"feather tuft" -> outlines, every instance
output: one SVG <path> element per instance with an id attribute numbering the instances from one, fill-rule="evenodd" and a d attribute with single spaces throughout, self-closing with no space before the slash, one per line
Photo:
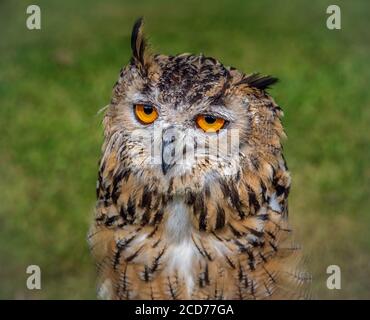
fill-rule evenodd
<path id="1" fill-rule="evenodd" d="M 269 88 L 270 88 L 270 86 L 278 82 L 278 78 L 267 75 L 268 76 L 262 76 L 262 75 L 258 73 L 254 73 L 252 74 L 247 76 L 237 83 L 237 85 L 244 84 L 246 84 L 250 86 L 261 90 L 265 90 Z"/>

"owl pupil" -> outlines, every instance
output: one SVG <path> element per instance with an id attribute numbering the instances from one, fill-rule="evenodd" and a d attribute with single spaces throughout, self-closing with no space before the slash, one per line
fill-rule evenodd
<path id="1" fill-rule="evenodd" d="M 213 124 L 216 120 L 216 118 L 212 116 L 205 116 L 205 118 L 204 118 L 207 123 L 209 124 Z"/>
<path id="2" fill-rule="evenodd" d="M 153 111 L 153 107 L 146 105 L 145 105 L 143 110 L 145 114 L 150 115 Z"/>

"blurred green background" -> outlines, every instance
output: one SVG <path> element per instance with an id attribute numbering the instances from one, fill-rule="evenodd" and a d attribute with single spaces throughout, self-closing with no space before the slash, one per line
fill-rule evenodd
<path id="1" fill-rule="evenodd" d="M 95 1 L 50 0 L 26 1 L 0 0 L 0 298 L 17 299 L 78 299 L 95 298 L 95 271 L 85 240 L 95 201 L 95 183 L 102 139 L 102 115 L 96 113 L 109 102 L 112 88 L 120 68 L 130 59 L 129 36 L 134 19 L 142 15 L 146 20 L 146 31 L 154 50 L 166 54 L 193 52 L 215 57 L 246 72 L 258 71 L 278 76 L 282 81 L 270 91 L 285 111 L 284 125 L 289 138 L 285 143 L 285 153 L 293 179 L 290 207 L 291 221 L 308 257 L 308 266 L 314 277 L 313 287 L 316 298 L 370 298 L 370 89 L 370 50 L 370 1 L 301 1 L 282 0 L 240 1 L 219 0 L 205 1 L 129 1 L 117 0 Z M 334 3 L 340 5 L 342 13 L 342 30 L 331 31 L 326 28 L 326 7 Z M 30 291 L 26 289 L 26 267 L 31 264 L 40 265 L 42 272 L 42 290 Z M 42 30 L 31 31 L 26 28 L 26 6 L 38 3 L 42 14 Z M 326 289 L 326 267 L 333 264 L 340 266 L 342 271 L 342 290 Z"/>

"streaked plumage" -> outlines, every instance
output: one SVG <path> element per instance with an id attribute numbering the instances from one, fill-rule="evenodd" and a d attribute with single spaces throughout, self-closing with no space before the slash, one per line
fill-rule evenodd
<path id="1" fill-rule="evenodd" d="M 97 187 L 96 215 L 89 235 L 89 243 L 98 266 L 99 280 L 99 295 L 104 298 L 117 299 L 264 299 L 302 298 L 306 296 L 306 280 L 299 269 L 300 251 L 293 243 L 287 221 L 290 177 L 282 152 L 281 139 L 285 136 L 281 122 L 282 110 L 266 92 L 267 87 L 276 82 L 275 78 L 256 74 L 246 75 L 233 68 L 226 67 L 216 60 L 202 55 L 183 54 L 175 56 L 151 55 L 146 48 L 142 32 L 142 20 L 134 25 L 131 43 L 133 54 L 130 64 L 121 70 L 119 78 L 114 87 L 112 100 L 104 119 L 105 137 Z M 226 157 L 219 159 L 197 155 L 194 161 L 164 168 L 150 162 L 150 153 L 132 132 L 137 129 L 150 130 L 151 126 L 144 127 L 133 116 L 132 106 L 139 101 L 152 103 L 159 109 L 158 125 L 164 130 L 176 130 L 178 135 L 174 143 L 186 153 L 189 141 L 196 141 L 208 134 L 194 127 L 194 116 L 210 111 L 226 118 L 230 128 L 239 130 L 239 153 L 236 158 Z M 154 145 L 164 143 L 151 136 Z M 209 143 L 218 135 L 208 135 Z"/>

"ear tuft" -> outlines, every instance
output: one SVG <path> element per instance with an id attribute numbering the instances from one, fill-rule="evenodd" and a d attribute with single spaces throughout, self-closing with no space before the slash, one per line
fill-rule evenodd
<path id="1" fill-rule="evenodd" d="M 250 75 L 245 77 L 240 81 L 236 84 L 246 84 L 250 86 L 261 90 L 265 90 L 269 88 L 270 88 L 270 86 L 278 82 L 278 78 L 270 76 L 263 76 L 258 73 L 254 73 Z"/>
<path id="2" fill-rule="evenodd" d="M 146 42 L 143 33 L 143 19 L 141 16 L 135 23 L 132 30 L 131 39 L 131 45 L 133 62 L 140 67 L 145 67 L 145 56 Z"/>

